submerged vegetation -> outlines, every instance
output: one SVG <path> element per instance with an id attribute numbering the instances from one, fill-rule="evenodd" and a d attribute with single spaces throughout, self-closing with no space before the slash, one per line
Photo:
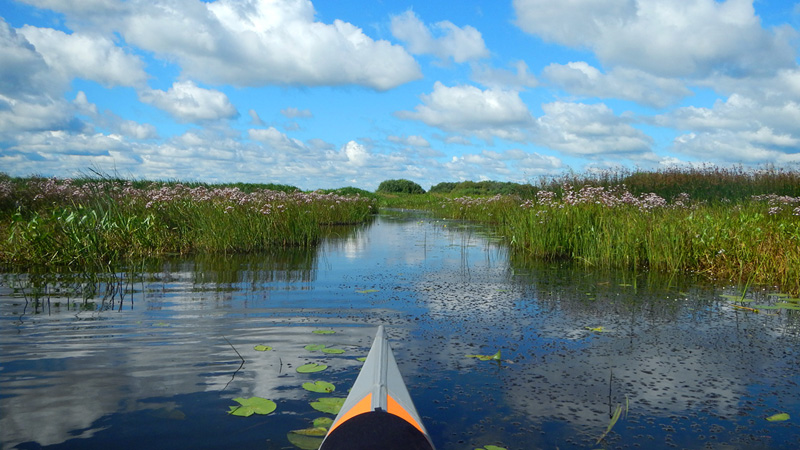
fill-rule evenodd
<path id="1" fill-rule="evenodd" d="M 312 245 L 320 240 L 325 226 L 366 222 L 374 211 L 374 200 L 356 195 L 314 192 L 306 193 L 280 185 L 270 185 L 273 189 L 259 188 L 255 185 L 234 185 L 212 186 L 201 184 L 138 182 L 104 178 L 83 180 L 30 178 L 22 179 L 1 176 L 0 184 L 0 261 L 8 266 L 80 267 L 81 271 L 111 269 L 116 263 L 136 261 L 142 258 L 178 253 L 245 252 L 279 247 Z"/>
<path id="2" fill-rule="evenodd" d="M 651 270 L 673 273 L 698 273 L 713 279 L 725 279 L 747 284 L 777 285 L 794 293 L 800 292 L 800 172 L 776 169 L 748 172 L 738 169 L 673 169 L 657 172 L 611 173 L 581 177 L 571 174 L 554 180 L 543 180 L 536 186 L 522 185 L 517 192 L 534 192 L 528 195 L 498 193 L 492 196 L 461 196 L 428 194 L 423 196 L 385 197 L 381 204 L 429 209 L 441 217 L 478 221 L 494 224 L 516 252 L 543 260 L 573 260 L 591 267 Z M 450 191 L 460 191 L 458 182 Z M 460 183 L 473 188 L 475 183 Z M 505 191 L 508 185 L 496 184 Z"/>

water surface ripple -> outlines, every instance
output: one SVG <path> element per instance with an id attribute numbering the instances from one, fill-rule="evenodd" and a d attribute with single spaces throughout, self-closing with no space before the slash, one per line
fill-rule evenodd
<path id="1" fill-rule="evenodd" d="M 5 448 L 255 448 L 278 449 L 295 448 L 286 437 L 290 430 L 305 428 L 320 414 L 307 404 L 320 396 L 299 387 L 305 381 L 325 380 L 336 384 L 335 396 L 345 396 L 358 371 L 378 324 L 385 324 L 402 372 L 437 448 L 469 450 L 491 444 L 513 449 L 647 448 L 652 449 L 795 449 L 800 441 L 800 317 L 795 310 L 765 310 L 758 314 L 730 305 L 738 287 L 705 286 L 682 276 L 668 279 L 647 273 L 599 273 L 561 263 L 533 264 L 508 252 L 502 243 L 473 225 L 410 214 L 381 215 L 369 226 L 337 230 L 319 248 L 254 255 L 200 256 L 165 260 L 136 274 L 114 274 L 99 284 L 101 294 L 116 282 L 126 295 L 99 295 L 84 301 L 60 275 L 3 274 L 0 289 L 0 447 Z M 226 415 L 234 397 L 266 397 L 279 403 L 275 414 L 243 418 Z M 745 305 L 775 303 L 779 298 L 760 291 L 747 293 Z M 320 374 L 298 374 L 295 369 L 308 361 L 331 366 Z M 341 354 L 314 353 L 303 348 L 312 343 L 346 350 Z M 618 405 L 624 412 L 604 441 L 597 443 Z M 466 358 L 467 354 L 492 354 L 501 350 L 502 363 Z M 777 413 L 790 413 L 789 421 L 771 422 L 765 418 Z M 255 351 L 257 344 L 273 346 L 273 351 Z M 318 335 L 313 330 L 333 330 L 336 334 Z"/>

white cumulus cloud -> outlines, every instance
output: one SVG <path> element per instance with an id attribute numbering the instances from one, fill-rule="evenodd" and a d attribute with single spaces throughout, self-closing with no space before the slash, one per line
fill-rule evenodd
<path id="1" fill-rule="evenodd" d="M 422 22 L 411 9 L 402 14 L 391 17 L 391 31 L 394 37 L 406 43 L 410 51 L 415 54 L 431 54 L 444 61 L 451 59 L 457 63 L 462 63 L 468 61 L 487 57 L 489 54 L 480 32 L 472 26 L 459 27 L 449 21 L 438 22 L 428 27 Z M 436 37 L 431 30 L 435 31 Z"/>
<path id="2" fill-rule="evenodd" d="M 642 70 L 655 75 L 703 77 L 718 72 L 741 76 L 749 74 L 766 74 L 795 65 L 795 52 L 791 43 L 796 34 L 789 28 L 784 27 L 767 30 L 763 28 L 759 17 L 755 15 L 752 0 L 729 0 L 721 2 L 710 0 L 574 0 L 567 2 L 556 2 L 549 0 L 514 0 L 513 4 L 517 17 L 516 23 L 522 30 L 568 46 L 591 49 L 606 65 L 622 65 Z"/>
<path id="3" fill-rule="evenodd" d="M 368 37 L 360 28 L 338 19 L 329 25 L 315 20 L 313 6 L 309 0 L 222 0 L 206 3 L 195 0 L 178 0 L 168 1 L 135 0 L 128 3 L 129 9 L 118 21 L 117 27 L 128 42 L 180 63 L 185 76 L 210 83 L 228 83 L 239 86 L 258 86 L 270 84 L 305 85 L 360 85 L 379 90 L 386 90 L 421 77 L 419 67 L 413 57 L 400 46 Z"/>
<path id="4" fill-rule="evenodd" d="M 652 139 L 643 132 L 630 125 L 626 120 L 615 115 L 612 110 L 603 104 L 590 105 L 581 103 L 555 102 L 542 105 L 545 115 L 537 119 L 536 133 L 533 141 L 539 144 L 569 154 L 597 158 L 612 155 L 616 157 L 639 158 L 652 156 L 651 151 Z"/>
<path id="5" fill-rule="evenodd" d="M 417 120 L 446 131 L 463 133 L 487 139 L 494 137 L 519 140 L 523 139 L 521 128 L 530 123 L 532 119 L 528 109 L 516 91 L 497 89 L 482 90 L 474 86 L 464 85 L 449 87 L 437 81 L 431 94 L 421 95 L 422 104 L 416 106 L 414 111 L 401 111 L 396 114 L 399 118 Z"/>
<path id="6" fill-rule="evenodd" d="M 521 90 L 528 88 L 536 87 L 539 83 L 535 76 L 529 73 L 527 64 L 523 61 L 516 61 L 511 65 L 516 71 L 511 71 L 504 69 L 499 69 L 477 64 L 473 65 L 473 71 L 472 78 L 476 81 L 488 87 Z"/>
<path id="7" fill-rule="evenodd" d="M 238 113 L 225 94 L 219 91 L 198 87 L 193 81 L 183 81 L 175 82 L 169 90 L 165 91 L 154 89 L 144 90 L 139 93 L 140 100 L 165 111 L 181 122 L 202 122 L 233 118 L 237 117 Z"/>
<path id="8" fill-rule="evenodd" d="M 661 108 L 671 105 L 692 94 L 682 81 L 675 79 L 658 77 L 639 70 L 620 67 L 613 68 L 608 74 L 604 73 L 585 62 L 570 62 L 565 65 L 554 63 L 544 68 L 543 75 L 552 83 L 564 89 L 569 93 L 588 97 L 615 98 L 628 100 L 652 107 Z"/>
<path id="9" fill-rule="evenodd" d="M 142 61 L 136 56 L 126 53 L 112 41 L 106 37 L 75 33 L 69 34 L 49 28 L 39 28 L 31 26 L 24 26 L 18 31 L 35 46 L 36 50 L 53 70 L 60 71 L 66 79 L 79 78 L 95 81 L 106 86 L 134 86 L 143 85 L 147 78 Z"/>
<path id="10" fill-rule="evenodd" d="M 348 162 L 353 165 L 359 167 L 367 165 L 371 159 L 371 155 L 363 145 L 354 141 L 350 141 L 342 148 L 342 152 L 346 157 Z"/>

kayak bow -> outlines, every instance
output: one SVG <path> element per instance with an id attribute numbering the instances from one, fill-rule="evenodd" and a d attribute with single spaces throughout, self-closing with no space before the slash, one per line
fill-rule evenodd
<path id="1" fill-rule="evenodd" d="M 400 450 L 435 450 L 426 430 L 423 425 L 410 397 L 385 334 L 385 326 L 381 325 L 365 362 L 345 402 L 320 446 L 320 450 L 358 450 L 363 449 Z"/>

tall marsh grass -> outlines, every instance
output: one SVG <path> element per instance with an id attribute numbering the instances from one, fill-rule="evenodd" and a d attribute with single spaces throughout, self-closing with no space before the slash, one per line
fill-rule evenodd
<path id="1" fill-rule="evenodd" d="M 72 266 L 102 268 L 120 261 L 172 253 L 211 252 L 246 252 L 276 247 L 313 245 L 319 240 L 325 226 L 365 222 L 375 210 L 374 201 L 359 196 L 252 189 L 247 193 L 236 187 L 187 186 L 179 183 L 158 183 L 136 186 L 131 182 L 104 180 L 76 183 L 71 180 L 45 179 L 6 179 L 0 179 L 0 262 L 10 265 Z"/>
<path id="2" fill-rule="evenodd" d="M 542 183 L 532 199 L 513 195 L 498 195 L 491 197 L 436 197 L 437 204 L 427 207 L 441 217 L 495 223 L 515 252 L 543 260 L 572 260 L 597 268 L 630 268 L 676 273 L 698 273 L 710 278 L 777 286 L 796 294 L 800 292 L 800 173 L 774 169 L 748 173 L 740 170 L 691 169 L 648 173 L 629 173 L 581 177 L 570 175 L 559 180 L 564 184 Z M 622 180 L 636 183 L 637 189 L 633 190 L 626 184 L 612 184 Z M 420 198 L 414 201 L 419 205 L 429 204 Z"/>

